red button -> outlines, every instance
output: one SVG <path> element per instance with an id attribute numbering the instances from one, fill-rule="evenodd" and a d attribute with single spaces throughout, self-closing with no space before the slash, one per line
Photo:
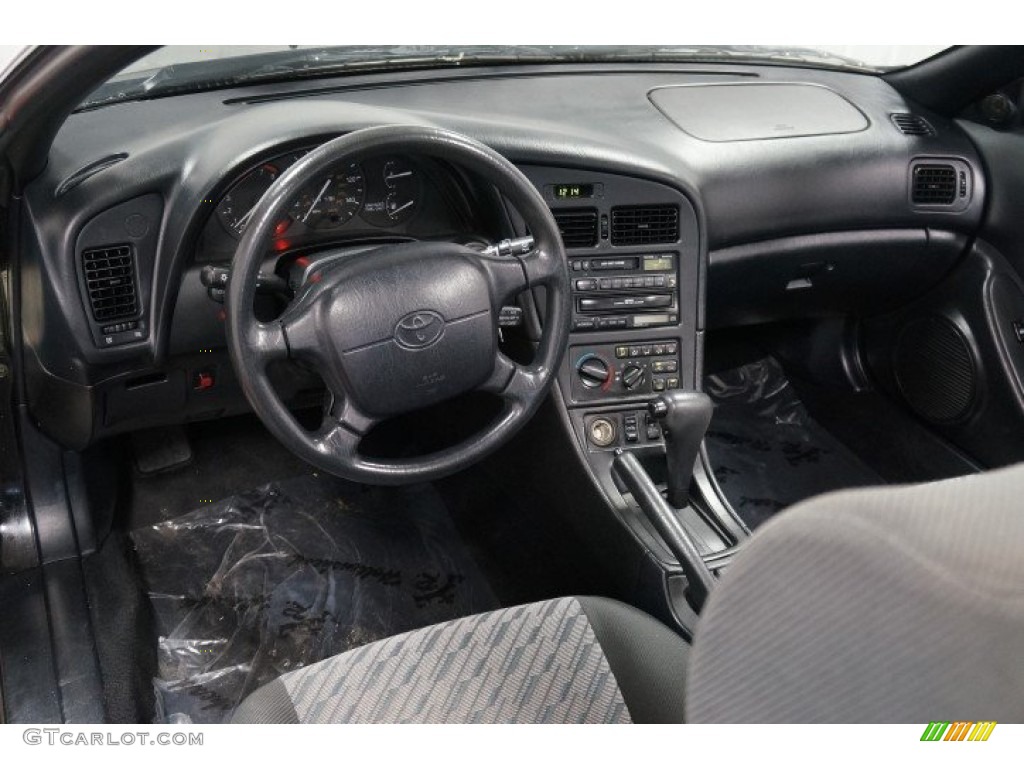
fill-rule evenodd
<path id="1" fill-rule="evenodd" d="M 213 371 L 195 371 L 192 377 L 192 386 L 195 391 L 205 391 L 211 389 L 215 384 L 215 376 Z"/>

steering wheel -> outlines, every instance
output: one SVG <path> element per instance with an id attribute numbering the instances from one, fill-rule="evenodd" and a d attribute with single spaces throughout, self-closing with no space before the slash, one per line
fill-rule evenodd
<path id="1" fill-rule="evenodd" d="M 550 387 L 567 343 L 571 313 L 568 268 L 557 226 L 541 195 L 527 178 L 505 158 L 473 139 L 442 129 L 413 126 L 386 126 L 359 130 L 326 143 L 302 157 L 276 180 L 256 207 L 234 256 L 226 298 L 226 328 L 230 354 L 243 390 L 252 408 L 278 440 L 301 458 L 327 472 L 353 481 L 389 485 L 436 479 L 473 464 L 506 441 L 532 416 Z M 507 241 L 484 252 L 450 242 L 404 243 L 321 259 L 282 315 L 272 322 L 260 322 L 253 313 L 257 279 L 275 227 L 299 193 L 322 174 L 359 158 L 385 154 L 412 154 L 430 156 L 458 164 L 493 185 L 517 210 L 532 234 L 532 241 Z M 444 450 L 408 459 L 375 459 L 360 452 L 361 439 L 380 421 L 434 404 L 473 390 L 497 393 L 503 400 L 499 416 L 477 435 Z M 278 397 L 266 373 L 269 363 L 290 358 L 304 362 L 319 373 L 334 400 L 317 430 L 303 428 Z M 497 348 L 499 310 L 521 292 L 542 285 L 547 291 L 542 335 L 531 365 L 516 364 Z"/>

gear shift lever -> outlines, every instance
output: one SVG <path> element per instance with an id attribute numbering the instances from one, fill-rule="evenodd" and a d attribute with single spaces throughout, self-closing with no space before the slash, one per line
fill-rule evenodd
<path id="1" fill-rule="evenodd" d="M 648 404 L 649 414 L 659 422 L 665 439 L 668 464 L 667 487 L 669 503 L 674 507 L 682 508 L 688 505 L 689 489 L 697 454 L 710 422 L 713 408 L 711 399 L 704 393 L 672 390 L 657 397 Z"/>

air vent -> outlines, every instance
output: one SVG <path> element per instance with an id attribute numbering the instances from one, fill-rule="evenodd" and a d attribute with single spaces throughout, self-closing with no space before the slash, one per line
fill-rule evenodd
<path id="1" fill-rule="evenodd" d="M 923 118 L 917 115 L 909 113 L 895 113 L 891 115 L 892 121 L 903 134 L 911 136 L 931 136 L 935 135 L 935 131 L 929 123 Z"/>
<path id="2" fill-rule="evenodd" d="M 134 316 L 138 310 L 136 298 L 134 257 L 131 245 L 123 244 L 85 250 L 82 255 L 85 283 L 94 319 L 100 323 Z"/>
<path id="3" fill-rule="evenodd" d="M 640 245 L 676 242 L 679 234 L 679 212 L 677 207 L 672 205 L 661 206 L 639 206 L 617 207 L 612 209 L 611 243 L 617 246 Z"/>
<path id="4" fill-rule="evenodd" d="M 596 209 L 564 209 L 553 211 L 553 215 L 557 223 L 565 248 L 584 248 L 596 246 L 598 235 L 597 225 L 598 219 Z"/>
<path id="5" fill-rule="evenodd" d="M 951 205 L 956 201 L 958 192 L 958 173 L 954 166 L 947 164 L 920 163 L 914 166 L 913 170 L 912 191 L 912 203 L 926 205 Z M 963 188 L 966 195 L 966 181 Z"/>

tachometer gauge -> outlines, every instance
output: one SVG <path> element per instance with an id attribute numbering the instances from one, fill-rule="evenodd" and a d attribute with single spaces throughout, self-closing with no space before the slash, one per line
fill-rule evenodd
<path id="1" fill-rule="evenodd" d="M 290 209 L 290 215 L 294 220 L 314 229 L 330 229 L 340 227 L 351 219 L 363 205 L 365 194 L 363 174 L 358 164 L 353 163 L 320 179 L 303 191 Z"/>
<path id="2" fill-rule="evenodd" d="M 232 187 L 219 204 L 216 213 L 223 226 L 236 237 L 241 237 L 255 210 L 256 205 L 276 179 L 280 172 L 278 166 L 272 163 L 266 163 L 247 174 Z"/>
<path id="3" fill-rule="evenodd" d="M 385 158 L 373 163 L 371 182 L 371 192 L 364 206 L 363 218 L 372 224 L 382 227 L 393 226 L 404 222 L 411 218 L 418 207 L 420 195 L 420 181 L 418 173 L 411 163 L 401 158 Z"/>

